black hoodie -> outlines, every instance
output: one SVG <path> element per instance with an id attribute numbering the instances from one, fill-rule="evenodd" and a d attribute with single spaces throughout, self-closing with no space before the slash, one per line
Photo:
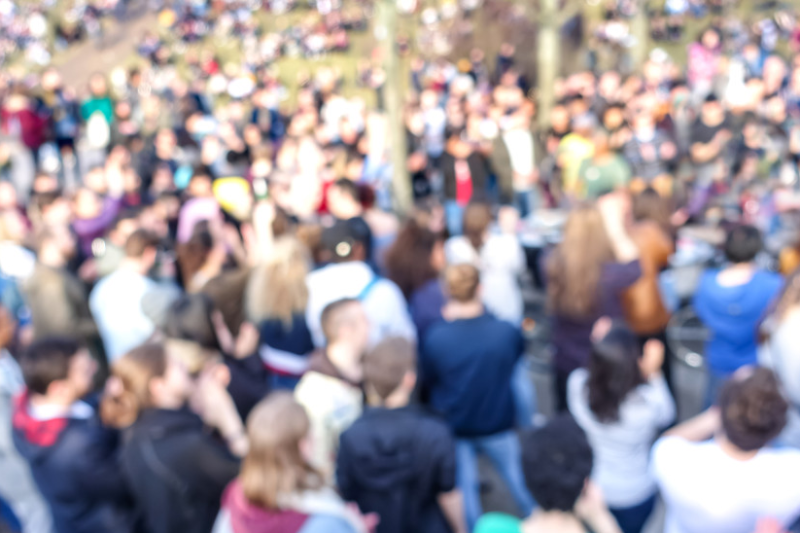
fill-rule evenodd
<path id="1" fill-rule="evenodd" d="M 337 464 L 337 482 L 344 499 L 358 504 L 363 513 L 376 513 L 381 517 L 376 533 L 448 533 L 450 529 L 437 502 L 437 496 L 455 489 L 455 443 L 446 424 L 418 408 L 409 406 L 397 409 L 370 408 L 342 435 Z"/>

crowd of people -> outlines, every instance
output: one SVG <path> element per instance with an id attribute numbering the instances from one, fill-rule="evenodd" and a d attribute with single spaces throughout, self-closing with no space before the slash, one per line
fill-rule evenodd
<path id="1" fill-rule="evenodd" d="M 790 531 L 800 517 L 800 356 L 795 327 L 800 307 L 800 194 L 800 55 L 781 56 L 754 27 L 742 36 L 717 20 L 690 45 L 685 70 L 664 53 L 652 53 L 639 74 L 585 70 L 558 80 L 548 129 L 536 128 L 536 94 L 518 60 L 524 52 L 505 42 L 492 63 L 480 49 L 460 61 L 414 59 L 403 113 L 414 206 L 409 213 L 396 213 L 380 79 L 374 80 L 379 110 L 344 95 L 337 71 L 321 66 L 300 87 L 294 108 L 287 109 L 279 70 L 257 53 L 243 70 L 222 68 L 213 56 L 186 57 L 192 78 L 181 78 L 155 34 L 140 44 L 147 67 L 93 76 L 86 88 L 65 86 L 55 68 L 19 80 L 0 72 L 0 530 L 27 533 L 518 533 L 641 533 L 662 504 L 667 533 L 774 533 Z M 703 353 L 708 375 L 703 412 L 678 422 L 675 399 L 682 391 L 668 329 L 673 312 L 689 305 L 709 333 Z M 254 2 L 235 2 L 220 21 L 216 2 L 175 3 L 173 26 L 183 40 L 199 29 L 248 32 Z M 670 282 L 674 258 L 692 244 L 685 231 L 698 227 L 724 235 L 713 243 L 719 251 L 683 302 Z M 534 391 L 530 362 L 530 328 L 548 330 L 552 387 Z M 520 239 L 541 216 L 557 211 L 566 217 L 557 242 L 534 251 Z M 487 499 L 481 457 L 488 458 L 516 514 L 499 513 Z M 349 23 L 340 2 L 316 1 L 326 25 L 312 30 L 330 37 Z M 531 324 L 529 291 L 545 296 L 547 320 Z M 537 400 L 552 389 L 556 412 L 543 412 Z M 279 54 L 293 38 L 286 34 L 275 44 Z M 271 1 L 276 14 L 293 3 Z"/>

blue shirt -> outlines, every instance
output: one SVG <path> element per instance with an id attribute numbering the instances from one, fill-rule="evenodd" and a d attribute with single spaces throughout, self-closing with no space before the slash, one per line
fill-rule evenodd
<path id="1" fill-rule="evenodd" d="M 706 359 L 710 369 L 718 374 L 729 374 L 746 365 L 757 364 L 757 329 L 769 306 L 781 288 L 783 280 L 778 274 L 757 270 L 749 281 L 742 285 L 726 287 L 719 284 L 717 278 L 721 270 L 709 270 L 703 274 L 694 298 L 693 304 L 698 316 L 710 331 L 711 336 L 706 345 Z"/>
<path id="2" fill-rule="evenodd" d="M 423 384 L 430 392 L 430 403 L 432 408 L 443 416 L 458 437 L 472 437 L 492 435 L 513 428 L 515 414 L 511 383 L 515 365 L 523 352 L 524 342 L 520 329 L 487 314 L 474 318 L 439 323 L 431 326 L 422 346 L 420 369 Z"/>

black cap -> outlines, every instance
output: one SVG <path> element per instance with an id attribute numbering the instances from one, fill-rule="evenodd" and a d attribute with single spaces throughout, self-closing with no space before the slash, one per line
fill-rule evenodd
<path id="1" fill-rule="evenodd" d="M 322 244 L 338 259 L 347 259 L 351 254 L 356 244 L 367 245 L 369 238 L 369 229 L 363 219 L 357 218 L 346 220 L 337 220 L 334 225 L 324 230 L 322 236 Z"/>

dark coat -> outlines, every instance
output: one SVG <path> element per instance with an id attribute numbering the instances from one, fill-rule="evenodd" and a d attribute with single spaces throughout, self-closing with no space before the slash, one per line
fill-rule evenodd
<path id="1" fill-rule="evenodd" d="M 142 513 L 148 533 L 211 533 L 224 489 L 238 474 L 240 462 L 209 434 L 198 416 L 186 409 L 178 410 L 149 409 L 142 412 L 128 433 L 122 455 L 123 470 Z"/>
<path id="2" fill-rule="evenodd" d="M 488 193 L 489 177 L 491 173 L 487 160 L 479 153 L 473 152 L 467 159 L 472 179 L 474 199 L 487 199 Z M 455 199 L 456 195 L 456 180 L 455 165 L 456 159 L 450 154 L 446 152 L 442 156 L 442 161 L 441 163 L 444 176 L 444 188 L 445 198 L 449 200 Z"/>

